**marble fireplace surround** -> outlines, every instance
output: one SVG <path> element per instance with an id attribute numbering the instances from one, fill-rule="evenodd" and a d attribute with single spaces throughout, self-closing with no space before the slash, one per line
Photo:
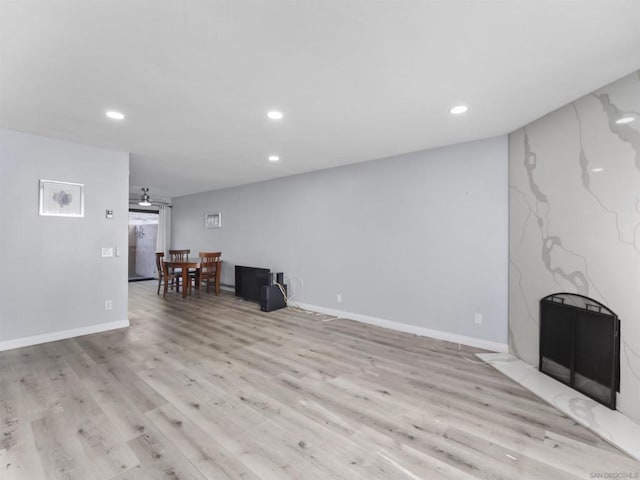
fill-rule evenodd
<path id="1" fill-rule="evenodd" d="M 636 459 L 640 461 L 640 425 L 621 413 L 610 409 L 565 385 L 540 372 L 535 368 L 509 354 L 503 353 L 481 353 L 476 356 L 559 410 L 580 424 L 592 430 L 602 438 Z"/>
<path id="2" fill-rule="evenodd" d="M 621 321 L 620 386 L 617 402 L 618 410 L 640 425 L 640 71 L 636 71 L 539 119 L 510 134 L 509 169 L 510 196 L 509 203 L 509 352 L 537 372 L 539 343 L 539 299 L 557 292 L 578 293 L 601 302 L 617 314 Z M 633 117 L 634 121 L 621 124 L 616 121 L 624 117 Z"/>

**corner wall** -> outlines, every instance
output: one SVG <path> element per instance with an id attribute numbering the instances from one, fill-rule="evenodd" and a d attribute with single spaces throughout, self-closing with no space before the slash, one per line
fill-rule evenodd
<path id="1" fill-rule="evenodd" d="M 273 271 L 284 271 L 297 303 L 355 314 L 364 321 L 389 321 L 400 328 L 415 332 L 428 330 L 453 334 L 442 338 L 455 339 L 456 335 L 507 346 L 507 199 L 507 140 L 505 136 L 242 186 L 173 199 L 173 248 L 190 248 L 193 255 L 201 251 L 222 251 L 224 264 L 221 283 L 233 285 L 235 264 L 269 268 Z M 204 229 L 205 212 L 222 212 L 222 229 Z M 479 325 L 474 322 L 475 311 L 483 314 L 483 323 Z M 337 294 L 342 294 L 342 303 L 337 302 Z"/>
<path id="2" fill-rule="evenodd" d="M 618 314 L 621 320 L 621 389 L 618 399 L 619 410 L 640 421 L 640 117 L 640 72 L 635 72 L 532 123 L 510 135 L 510 210 L 509 343 L 511 352 L 537 367 L 539 338 L 539 299 L 549 294 L 562 291 L 580 293 L 602 302 Z M 616 124 L 615 120 L 635 112 L 636 121 L 624 125 Z"/>
<path id="3" fill-rule="evenodd" d="M 0 277 L 0 350 L 119 327 L 127 326 L 127 246 L 129 157 L 127 153 L 110 151 L 8 130 L 0 130 L 0 263 L 3 273 Z M 39 178 L 85 184 L 85 216 L 81 218 L 38 216 Z M 101 258 L 101 247 L 120 247 L 121 257 Z M 105 218 L 105 209 L 115 210 L 111 221 Z M 112 299 L 114 309 L 106 311 L 104 302 Z"/>

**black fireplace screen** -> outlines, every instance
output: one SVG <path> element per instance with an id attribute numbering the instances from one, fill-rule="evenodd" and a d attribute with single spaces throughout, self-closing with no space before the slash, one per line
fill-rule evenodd
<path id="1" fill-rule="evenodd" d="M 592 299 L 581 295 L 569 293 L 555 293 L 540 300 L 540 351 L 539 370 L 544 373 L 566 384 L 612 409 L 616 407 L 616 391 L 619 391 L 619 378 L 620 322 L 616 314 L 602 304 Z"/>

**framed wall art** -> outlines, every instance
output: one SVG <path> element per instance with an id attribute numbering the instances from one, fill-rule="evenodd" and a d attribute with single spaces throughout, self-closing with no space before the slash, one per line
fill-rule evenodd
<path id="1" fill-rule="evenodd" d="M 221 214 L 222 213 L 219 212 L 215 213 L 206 213 L 205 216 L 205 228 L 211 229 L 212 228 L 221 228 Z"/>
<path id="2" fill-rule="evenodd" d="M 44 216 L 84 217 L 84 184 L 47 180 L 40 179 L 39 184 L 39 215 Z"/>

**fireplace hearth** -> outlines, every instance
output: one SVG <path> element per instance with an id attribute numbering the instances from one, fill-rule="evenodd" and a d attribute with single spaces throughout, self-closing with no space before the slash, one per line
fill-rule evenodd
<path id="1" fill-rule="evenodd" d="M 539 370 L 612 409 L 616 409 L 616 393 L 619 389 L 620 321 L 615 313 L 598 301 L 581 295 L 570 293 L 554 293 L 540 300 L 540 349 Z"/>

